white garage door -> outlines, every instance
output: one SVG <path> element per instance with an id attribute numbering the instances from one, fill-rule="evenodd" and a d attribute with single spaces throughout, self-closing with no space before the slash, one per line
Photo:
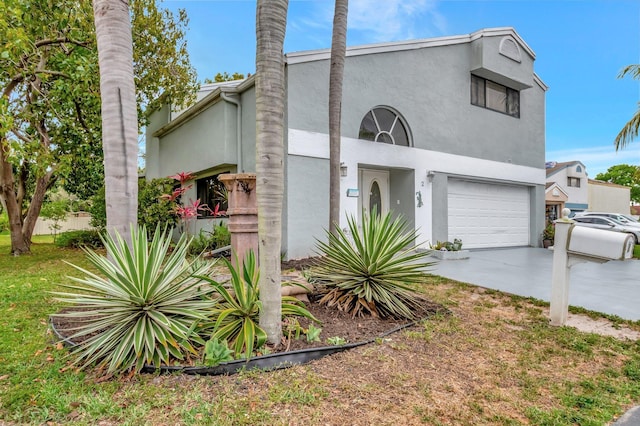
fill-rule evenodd
<path id="1" fill-rule="evenodd" d="M 455 238 L 462 238 L 464 248 L 524 246 L 529 245 L 529 191 L 527 187 L 494 184 L 456 180 L 448 180 L 448 234 L 451 241 Z"/>

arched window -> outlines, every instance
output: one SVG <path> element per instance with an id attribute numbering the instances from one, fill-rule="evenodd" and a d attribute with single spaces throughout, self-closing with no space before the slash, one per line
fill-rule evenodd
<path id="1" fill-rule="evenodd" d="M 359 138 L 361 139 L 403 146 L 411 146 L 410 136 L 404 121 L 398 113 L 386 107 L 375 107 L 366 114 L 361 123 L 359 133 Z"/>
<path id="2" fill-rule="evenodd" d="M 576 168 L 576 172 L 581 173 L 582 171 L 581 165 L 580 167 L 579 164 Z"/>

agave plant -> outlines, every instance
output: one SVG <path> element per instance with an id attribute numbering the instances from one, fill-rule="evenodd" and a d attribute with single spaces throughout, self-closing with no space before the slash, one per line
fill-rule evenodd
<path id="1" fill-rule="evenodd" d="M 356 220 L 353 216 L 348 218 L 349 237 L 343 230 L 336 228 L 334 233 L 327 231 L 328 242 L 317 241 L 316 245 L 322 256 L 317 267 L 311 271 L 312 278 L 323 284 L 320 291 L 325 294 L 318 303 L 334 306 L 355 316 L 370 315 L 374 316 L 413 319 L 415 308 L 419 299 L 419 294 L 412 285 L 423 281 L 425 269 L 434 263 L 425 261 L 430 252 L 418 252 L 413 249 L 417 234 L 415 230 L 407 230 L 406 221 L 399 217 L 392 220 L 390 213 L 380 217 L 375 211 L 370 215 L 363 215 L 362 229 L 358 228 Z"/>
<path id="2" fill-rule="evenodd" d="M 91 264 L 99 271 L 100 275 L 74 265 L 76 269 L 85 274 L 84 278 L 69 277 L 76 284 L 62 284 L 69 292 L 55 292 L 57 299 L 81 308 L 61 315 L 80 321 L 81 325 L 73 329 L 74 333 L 69 337 L 85 339 L 70 352 L 83 367 L 96 363 L 101 368 L 107 367 L 108 373 L 118 373 L 133 369 L 138 372 L 147 362 L 157 365 L 169 362 L 171 358 L 183 359 L 187 353 L 197 354 L 194 344 L 204 345 L 204 341 L 194 331 L 198 322 L 205 321 L 214 301 L 206 295 L 214 291 L 195 276 L 208 273 L 213 263 L 197 260 L 189 263 L 186 258 L 189 241 L 183 236 L 172 251 L 168 253 L 171 241 L 170 231 L 157 228 L 150 243 L 145 227 L 131 229 L 131 248 L 117 232 L 115 238 L 106 233 L 101 237 L 110 256 L 108 258 L 88 249 L 84 250 Z"/>
<path id="3" fill-rule="evenodd" d="M 211 314 L 214 322 L 210 327 L 212 331 L 211 338 L 220 341 L 226 340 L 237 356 L 243 354 L 248 360 L 255 349 L 261 348 L 267 341 L 267 334 L 259 325 L 259 317 L 262 306 L 258 286 L 259 270 L 256 264 L 255 254 L 250 250 L 242 263 L 242 273 L 227 260 L 223 259 L 228 267 L 231 277 L 229 284 L 220 283 L 208 277 L 200 277 L 211 285 L 219 294 L 219 299 Z M 282 296 L 282 317 L 303 316 L 315 321 L 318 321 L 305 307 L 303 303 L 290 296 Z M 236 255 L 236 265 L 240 264 Z"/>

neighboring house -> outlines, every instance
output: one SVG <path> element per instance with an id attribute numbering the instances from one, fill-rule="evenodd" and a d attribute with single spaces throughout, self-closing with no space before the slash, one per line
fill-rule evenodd
<path id="1" fill-rule="evenodd" d="M 546 221 L 551 222 L 561 217 L 562 211 L 565 207 L 568 200 L 568 195 L 564 189 L 556 182 L 547 182 L 545 190 L 545 215 Z"/>
<path id="2" fill-rule="evenodd" d="M 535 54 L 512 28 L 493 28 L 466 35 L 349 47 L 346 56 L 342 109 L 341 174 L 341 226 L 346 227 L 346 216 L 359 216 L 373 208 L 402 216 L 419 231 L 422 248 L 433 242 L 462 238 L 465 248 L 524 246 L 537 246 L 544 224 L 545 85 L 533 70 Z M 199 198 L 210 206 L 224 202 L 217 190 L 219 173 L 255 172 L 255 96 L 254 77 L 245 80 L 203 86 L 196 104 L 174 115 L 167 106 L 151 114 L 147 129 L 146 178 L 164 177 L 182 171 L 195 172 L 198 177 L 192 189 L 182 197 L 186 200 Z M 286 54 L 285 169 L 285 196 L 283 216 L 283 251 L 289 259 L 314 255 L 315 238 L 323 238 L 328 227 L 329 177 L 328 93 L 330 49 Z M 212 219 L 200 218 L 198 228 L 210 227 Z"/>
<path id="3" fill-rule="evenodd" d="M 546 220 L 551 221 L 561 217 L 562 208 L 569 208 L 573 214 L 588 210 L 589 204 L 588 187 L 587 182 L 588 178 L 585 165 L 579 161 L 573 161 L 569 162 L 546 162 L 546 178 L 547 186 L 545 194 L 546 214 Z M 566 197 L 563 205 L 556 200 Z"/>
<path id="4" fill-rule="evenodd" d="M 571 210 L 571 216 L 577 213 L 587 211 L 610 212 L 629 214 L 630 208 L 630 188 L 612 183 L 589 179 L 585 165 L 579 161 L 569 162 L 546 162 L 546 168 L 547 180 L 545 194 L 545 217 L 547 221 L 552 221 L 561 217 L 562 209 L 566 207 Z"/>
<path id="5" fill-rule="evenodd" d="M 610 212 L 615 213 L 630 214 L 630 187 L 602 181 L 589 179 L 588 182 L 588 190 L 589 210 L 596 212 Z"/>

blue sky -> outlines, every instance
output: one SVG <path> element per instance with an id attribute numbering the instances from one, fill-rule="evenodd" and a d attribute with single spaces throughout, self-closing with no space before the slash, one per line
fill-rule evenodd
<path id="1" fill-rule="evenodd" d="M 613 144 L 615 136 L 636 111 L 640 100 L 640 81 L 629 78 L 617 79 L 618 72 L 626 65 L 640 63 L 640 0 L 631 0 L 349 0 L 348 46 L 381 42 L 464 34 L 488 27 L 513 27 L 536 54 L 535 71 L 549 87 L 546 99 L 546 161 L 583 161 L 591 178 L 613 165 L 625 163 L 640 165 L 640 141 L 634 142 L 616 154 Z M 187 41 L 191 60 L 201 80 L 221 72 L 255 73 L 255 18 L 256 2 L 249 0 L 167 0 L 162 4 L 170 9 L 185 8 L 190 19 Z M 330 48 L 334 0 L 290 0 L 285 52 Z"/>

